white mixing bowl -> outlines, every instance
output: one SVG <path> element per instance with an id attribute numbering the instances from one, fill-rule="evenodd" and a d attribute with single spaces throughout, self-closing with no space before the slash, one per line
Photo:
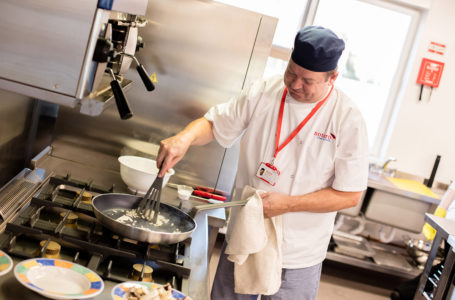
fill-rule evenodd
<path id="1" fill-rule="evenodd" d="M 151 159 L 146 158 L 137 156 L 121 156 L 117 159 L 120 163 L 120 174 L 122 179 L 131 191 L 143 194 L 148 190 L 154 181 L 156 177 L 159 170 L 156 166 L 156 161 Z M 175 173 L 174 169 L 169 169 L 165 175 L 163 181 L 163 187 L 166 185 L 170 177 Z"/>

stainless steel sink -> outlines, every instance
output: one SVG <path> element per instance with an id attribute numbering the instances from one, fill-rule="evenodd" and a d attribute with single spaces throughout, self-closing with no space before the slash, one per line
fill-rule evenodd
<path id="1" fill-rule="evenodd" d="M 439 192 L 435 189 L 431 190 L 436 194 L 435 196 L 422 194 L 419 189 L 419 185 L 423 182 L 423 179 L 406 173 L 397 171 L 393 172 L 393 176 L 385 175 L 392 172 L 385 172 L 387 169 L 382 172 L 370 172 L 368 183 L 370 190 L 370 194 L 368 198 L 368 205 L 365 211 L 365 218 L 380 223 L 416 233 L 420 233 L 424 224 L 424 214 L 428 212 L 432 213 L 440 201 L 439 196 L 443 194 L 443 191 Z M 396 185 L 386 177 L 391 177 L 397 179 L 405 179 L 410 180 L 405 188 Z"/>
<path id="2" fill-rule="evenodd" d="M 379 172 L 376 170 L 370 170 L 368 182 L 368 186 L 375 189 L 381 190 L 417 200 L 434 204 L 438 204 L 440 200 L 439 201 L 439 197 L 443 194 L 447 186 L 442 184 L 435 184 L 435 187 L 430 190 L 439 196 L 437 197 L 434 197 L 421 194 L 411 189 L 404 189 L 394 184 L 389 180 L 387 179 L 388 177 L 400 179 L 404 179 L 412 181 L 418 184 L 423 182 L 423 178 L 410 174 L 393 169 L 386 169 Z"/>
<path id="3" fill-rule="evenodd" d="M 416 233 L 420 233 L 424 222 L 424 214 L 428 212 L 432 213 L 441 200 L 437 197 L 442 196 L 448 186 L 437 183 L 436 182 L 431 190 L 437 195 L 434 197 L 422 194 L 417 191 L 411 189 L 401 188 L 387 178 L 412 180 L 408 182 L 418 185 L 423 182 L 423 178 L 391 168 L 384 168 L 384 165 L 379 165 L 375 164 L 370 166 L 368 185 L 368 190 L 364 192 L 361 200 L 357 206 L 339 212 L 349 216 L 358 216 L 364 201 L 367 203 L 364 211 L 365 219 Z"/>

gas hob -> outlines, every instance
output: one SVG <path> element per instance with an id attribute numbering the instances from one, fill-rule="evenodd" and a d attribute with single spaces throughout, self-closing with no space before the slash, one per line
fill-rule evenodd
<path id="1" fill-rule="evenodd" d="M 16 259 L 24 259 L 36 257 L 58 258 L 78 263 L 94 271 L 105 280 L 120 282 L 131 280 L 152 281 L 163 284 L 170 282 L 175 288 L 185 293 L 186 282 L 191 272 L 189 265 L 189 253 L 191 238 L 179 243 L 170 245 L 162 245 L 150 244 L 129 239 L 115 234 L 98 222 L 94 215 L 91 203 L 91 198 L 99 194 L 112 192 L 115 187 L 101 187 L 89 181 L 73 179 L 69 174 L 65 176 L 54 176 L 49 178 L 29 200 L 19 198 L 9 202 L 19 203 L 24 200 L 28 203 L 17 205 L 18 212 L 2 220 L 1 226 L 5 229 L 0 235 L 0 248 Z M 24 182 L 26 187 L 36 187 L 36 183 L 31 183 L 27 180 L 22 180 L 19 185 L 17 179 L 13 187 L 4 186 L 0 194 L 19 194 L 15 190 L 24 188 Z M 32 192 L 22 192 L 24 198 Z"/>

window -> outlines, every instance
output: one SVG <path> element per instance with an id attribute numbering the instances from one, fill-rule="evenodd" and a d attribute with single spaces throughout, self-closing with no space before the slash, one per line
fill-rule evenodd
<path id="1" fill-rule="evenodd" d="M 305 24 L 319 25 L 330 28 L 345 40 L 347 45 L 339 64 L 340 75 L 337 80 L 337 85 L 343 90 L 356 102 L 366 121 L 369 135 L 370 151 L 371 155 L 378 155 L 385 146 L 383 142 L 387 130 L 391 130 L 389 123 L 397 96 L 405 66 L 405 59 L 409 54 L 419 19 L 419 11 L 389 1 L 371 0 L 320 0 L 298 1 L 224 0 L 222 2 L 279 18 L 271 52 L 264 75 L 282 74 L 286 68 L 293 44 L 295 33 Z"/>
<path id="2" fill-rule="evenodd" d="M 396 97 L 398 85 L 397 86 L 400 62 L 408 40 L 415 11 L 391 5 L 380 6 L 378 1 L 368 2 L 353 0 L 320 0 L 314 19 L 313 24 L 331 28 L 346 41 L 346 47 L 339 65 L 340 69 L 340 74 L 337 80 L 337 85 L 343 90 L 355 101 L 366 120 L 371 152 L 377 154 L 382 143 L 382 139 L 388 123 L 393 101 Z"/>

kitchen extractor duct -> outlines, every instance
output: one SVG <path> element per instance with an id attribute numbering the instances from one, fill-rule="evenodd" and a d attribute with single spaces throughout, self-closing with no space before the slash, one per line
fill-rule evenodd
<path id="1" fill-rule="evenodd" d="M 152 91 L 154 87 L 150 77 L 135 56 L 136 51 L 143 45 L 138 37 L 138 28 L 146 25 L 145 15 L 148 2 L 144 0 L 129 1 L 125 0 L 82 0 L 78 1 L 66 0 L 59 1 L 45 0 L 41 1 L 25 0 L 21 1 L 5 0 L 0 2 L 0 9 L 3 13 L 0 19 L 0 38 L 5 42 L 0 43 L 0 88 L 42 100 L 79 109 L 81 113 L 94 116 L 99 115 L 114 97 L 122 120 L 131 117 L 132 113 L 123 91 L 132 81 L 123 77 L 133 61 L 147 90 Z"/>

